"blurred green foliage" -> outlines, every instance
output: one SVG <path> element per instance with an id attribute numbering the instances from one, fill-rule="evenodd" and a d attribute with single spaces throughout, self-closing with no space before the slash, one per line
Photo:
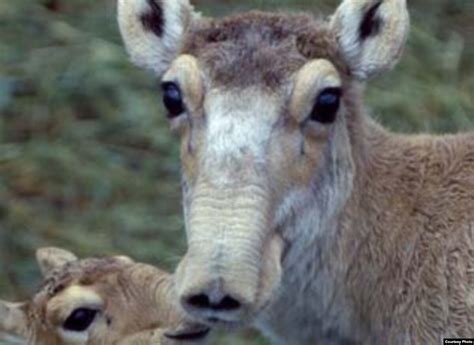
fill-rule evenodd
<path id="1" fill-rule="evenodd" d="M 163 115 L 155 79 L 129 64 L 115 24 L 115 0 L 0 0 L 0 295 L 6 299 L 21 299 L 35 290 L 40 278 L 34 260 L 34 250 L 40 246 L 57 245 L 73 250 L 81 256 L 125 253 L 137 259 L 173 269 L 184 251 L 184 234 L 181 213 L 177 140 L 170 135 Z M 367 102 L 374 116 L 391 129 L 406 132 L 452 132 L 474 128 L 474 0 L 409 0 L 412 17 L 412 32 L 404 58 L 397 68 L 371 85 L 368 90 Z M 338 0 L 195 0 L 196 6 L 207 15 L 220 15 L 251 9 L 278 10 L 302 10 L 330 14 Z M 264 344 L 250 334 L 239 336 L 229 336 L 218 343 L 233 344 Z"/>

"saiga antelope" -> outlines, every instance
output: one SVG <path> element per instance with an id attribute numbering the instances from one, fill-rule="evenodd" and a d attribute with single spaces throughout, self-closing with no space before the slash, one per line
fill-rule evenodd
<path id="1" fill-rule="evenodd" d="M 163 97 L 171 127 L 181 135 L 182 188 L 188 250 L 175 275 L 179 301 L 189 314 L 207 324 L 237 327 L 253 323 L 277 344 L 439 344 L 443 337 L 474 337 L 474 135 L 470 133 L 453 136 L 401 135 L 389 132 L 369 117 L 363 105 L 363 82 L 393 67 L 401 55 L 410 28 L 406 0 L 345 0 L 329 19 L 318 19 L 310 15 L 252 12 L 219 19 L 205 18 L 196 13 L 187 0 L 118 0 L 118 18 L 122 36 L 132 60 L 162 80 Z"/>

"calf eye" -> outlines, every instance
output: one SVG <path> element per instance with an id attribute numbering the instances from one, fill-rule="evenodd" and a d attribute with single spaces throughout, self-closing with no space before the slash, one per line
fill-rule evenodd
<path id="1" fill-rule="evenodd" d="M 325 124 L 329 124 L 334 122 L 336 118 L 336 115 L 339 109 L 340 103 L 341 93 L 342 93 L 340 88 L 327 88 L 320 93 L 316 101 L 310 116 L 311 120 L 319 122 Z"/>
<path id="2" fill-rule="evenodd" d="M 162 84 L 163 96 L 163 102 L 168 112 L 168 118 L 174 118 L 182 114 L 185 110 L 184 104 L 181 91 L 178 85 L 173 82 L 165 82 Z"/>
<path id="3" fill-rule="evenodd" d="M 76 332 L 82 332 L 88 329 L 93 322 L 98 312 L 97 310 L 90 309 L 84 308 L 80 308 L 73 311 L 64 323 L 62 327 L 66 330 Z"/>

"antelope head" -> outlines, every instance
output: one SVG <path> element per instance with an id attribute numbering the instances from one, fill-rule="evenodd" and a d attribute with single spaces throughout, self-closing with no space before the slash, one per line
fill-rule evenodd
<path id="1" fill-rule="evenodd" d="M 186 0 L 118 0 L 118 20 L 125 44 L 132 60 L 161 80 L 163 99 L 171 128 L 181 136 L 182 187 L 188 250 L 176 273 L 176 286 L 181 304 L 189 314 L 206 323 L 239 326 L 252 322 L 278 294 L 285 271 L 285 254 L 298 239 L 305 242 L 327 230 L 350 196 L 356 172 L 355 156 L 363 130 L 360 112 L 360 83 L 392 67 L 399 58 L 407 36 L 409 20 L 405 0 L 344 0 L 332 17 L 326 20 L 307 15 L 252 12 L 220 19 L 202 18 Z M 294 229 L 300 211 L 310 213 L 311 223 Z"/>

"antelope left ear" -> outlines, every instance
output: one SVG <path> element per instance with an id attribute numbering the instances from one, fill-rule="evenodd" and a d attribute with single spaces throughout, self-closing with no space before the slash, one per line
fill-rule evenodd
<path id="1" fill-rule="evenodd" d="M 332 18 L 331 25 L 337 36 L 343 54 L 354 76 L 360 80 L 365 80 L 392 68 L 399 59 L 405 45 L 409 30 L 409 17 L 406 0 L 344 0 Z"/>
<path id="2" fill-rule="evenodd" d="M 194 10 L 189 0 L 117 0 L 117 13 L 119 26 L 121 34 L 132 61 L 139 66 L 154 72 L 156 76 L 160 78 L 169 67 L 174 59 L 178 56 L 187 30 L 193 21 L 198 19 L 199 15 Z"/>
<path id="3" fill-rule="evenodd" d="M 78 258 L 72 253 L 63 249 L 50 247 L 51 248 L 42 248 L 36 251 L 36 258 L 41 271 L 43 276 L 47 276 L 51 271 L 57 268 L 63 267 L 66 264 L 78 260 Z"/>
<path id="4" fill-rule="evenodd" d="M 2 332 L 20 337 L 26 336 L 27 322 L 27 318 L 26 313 L 24 309 L 27 304 L 21 303 L 11 303 L 5 302 L 0 300 L 0 332 Z"/>

